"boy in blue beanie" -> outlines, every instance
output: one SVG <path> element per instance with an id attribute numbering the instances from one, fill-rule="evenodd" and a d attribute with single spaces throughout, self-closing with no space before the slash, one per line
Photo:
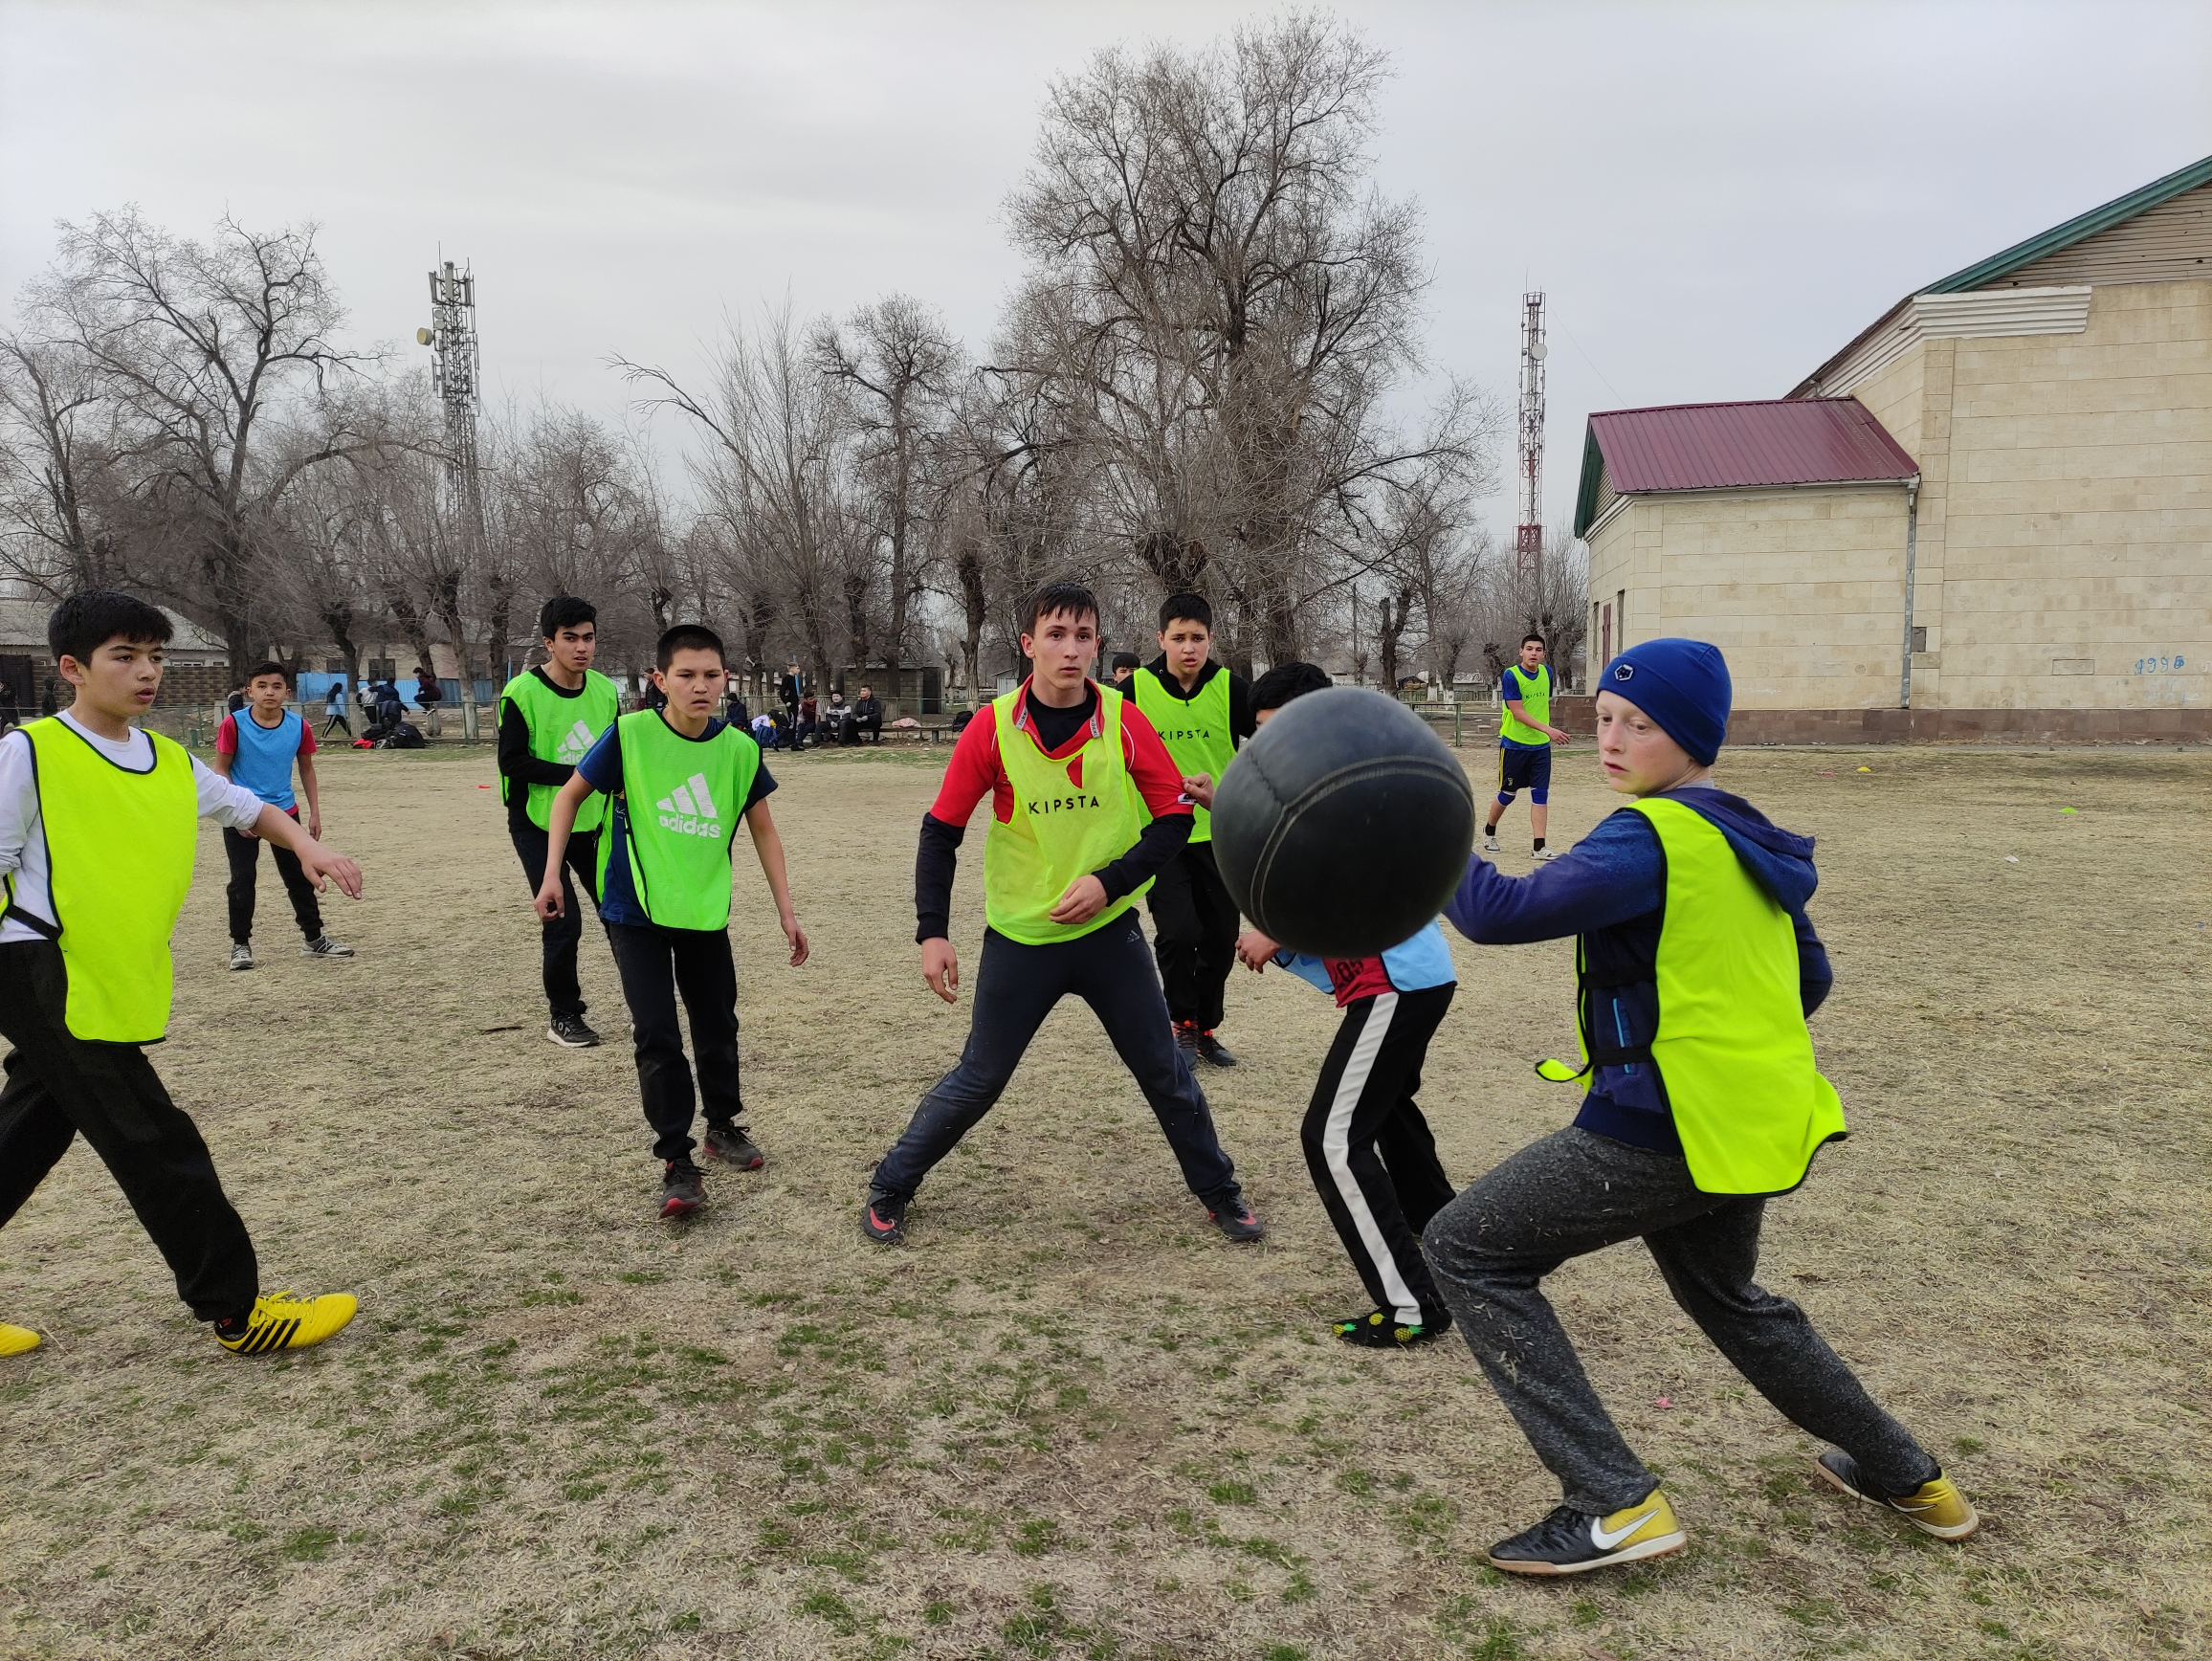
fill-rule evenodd
<path id="1" fill-rule="evenodd" d="M 1490 1562 L 1507 1572 L 1559 1576 L 1670 1553 L 1688 1542 L 1668 1500 L 1606 1414 L 1539 1284 L 1566 1259 L 1641 1236 L 1676 1299 L 1736 1367 L 1797 1426 L 1835 1445 L 1817 1458 L 1815 1475 L 1847 1495 L 1897 1512 L 1929 1535 L 1956 1541 L 1975 1531 L 1978 1516 L 1923 1448 L 1874 1401 L 1795 1305 L 1754 1282 L 1764 1203 L 1800 1185 L 1819 1146 L 1847 1133 L 1836 1094 L 1817 1071 L 1805 1021 L 1831 986 L 1826 958 L 1803 909 L 1816 885 L 1811 841 L 1776 827 L 1746 802 L 1713 786 L 1712 767 L 1725 736 L 1732 689 L 1722 653 L 1703 642 L 1661 638 L 1626 651 L 1604 668 L 1597 698 L 1598 750 L 1608 785 L 1633 799 L 1560 859 L 1524 878 L 1507 878 L 1475 854 L 1445 916 L 1473 941 L 1501 945 L 1576 936 L 1582 1068 L 1544 1062 L 1544 1077 L 1583 1080 L 1587 1092 L 1574 1124 L 1523 1149 L 1475 1183 L 1432 1220 L 1423 1245 L 1437 1286 L 1487 1377 L 1564 1491 L 1564 1503 L 1535 1526 L 1490 1548 Z"/>

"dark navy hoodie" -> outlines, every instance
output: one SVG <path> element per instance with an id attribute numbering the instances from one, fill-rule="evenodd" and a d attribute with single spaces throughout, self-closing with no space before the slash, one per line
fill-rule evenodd
<path id="1" fill-rule="evenodd" d="M 1643 814 L 1624 807 L 1570 851 L 1525 877 L 1511 877 L 1474 854 L 1444 916 L 1477 944 L 1518 944 L 1616 929 L 1648 932 L 1653 947 L 1664 917 L 1667 862 L 1656 831 Z M 1668 793 L 1721 830 L 1753 879 L 1789 914 L 1798 944 L 1802 1006 L 1808 1016 L 1824 1002 L 1832 981 L 1826 955 L 1803 909 L 1817 887 L 1812 839 L 1781 829 L 1740 797 L 1702 786 Z M 1646 1148 L 1681 1151 L 1661 1082 L 1647 1067 L 1629 1066 L 1598 1068 L 1576 1122 L 1585 1129 Z M 1657 1030 L 1657 990 L 1647 982 L 1604 1002 L 1625 1047 L 1648 1044 Z"/>

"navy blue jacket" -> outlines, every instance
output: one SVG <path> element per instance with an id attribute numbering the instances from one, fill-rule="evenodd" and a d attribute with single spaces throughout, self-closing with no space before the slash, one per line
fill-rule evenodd
<path id="1" fill-rule="evenodd" d="M 1592 979 L 1604 984 L 1599 960 L 1606 943 L 1620 942 L 1648 961 L 1655 952 L 1666 898 L 1666 860 L 1657 833 L 1645 815 L 1624 807 L 1570 851 L 1525 877 L 1510 877 L 1475 854 L 1443 916 L 1477 944 L 1515 944 L 1574 936 L 1589 937 Z M 1789 914 L 1798 944 L 1802 1007 L 1809 1017 L 1833 985 L 1826 954 L 1804 911 L 1818 882 L 1811 839 L 1781 829 L 1740 797 L 1703 786 L 1669 793 L 1720 830 L 1756 882 Z M 1649 1069 L 1633 1065 L 1598 1068 L 1576 1122 L 1585 1128 L 1633 1144 L 1670 1152 L 1680 1149 L 1662 1082 Z M 1656 986 L 1643 982 L 1607 987 L 1604 1002 L 1623 1048 L 1648 1045 L 1658 1025 Z"/>

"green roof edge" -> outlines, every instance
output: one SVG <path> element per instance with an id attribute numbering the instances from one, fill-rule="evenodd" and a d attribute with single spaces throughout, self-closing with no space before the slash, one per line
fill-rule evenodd
<path id="1" fill-rule="evenodd" d="M 1585 536 L 1594 519 L 1595 500 L 1603 462 L 1592 421 L 1585 424 L 1585 440 L 1573 533 L 1578 540 Z"/>
<path id="2" fill-rule="evenodd" d="M 1953 294 L 1977 289 L 2048 255 L 2135 216 L 2185 191 L 2212 182 L 2212 157 L 2207 157 L 2018 244 L 1916 292 L 1928 294 Z"/>

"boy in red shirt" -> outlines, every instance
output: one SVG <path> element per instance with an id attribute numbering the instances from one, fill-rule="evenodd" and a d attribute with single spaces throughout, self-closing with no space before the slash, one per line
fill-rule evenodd
<path id="1" fill-rule="evenodd" d="M 957 744 L 937 801 L 923 821 L 917 868 L 918 933 L 924 981 L 947 1004 L 957 1000 L 960 965 L 947 930 L 957 852 L 974 808 L 987 792 L 995 808 L 985 851 L 986 929 L 970 1034 L 960 1064 L 927 1092 L 903 1135 L 876 1169 L 859 1225 L 866 1239 L 888 1246 L 903 1241 L 906 1208 L 923 1177 L 996 1102 L 1047 1014 L 1071 992 L 1088 1002 L 1153 1109 L 1192 1190 L 1228 1239 L 1258 1240 L 1266 1230 L 1242 1196 L 1231 1161 L 1220 1145 L 1206 1099 L 1175 1041 L 1159 976 L 1130 908 L 1161 869 L 1185 846 L 1193 820 L 1179 770 L 1156 732 L 1132 702 L 1090 679 L 1098 650 L 1096 598 L 1078 583 L 1050 583 L 1029 599 L 1021 645 L 1033 675 L 972 720 Z"/>

